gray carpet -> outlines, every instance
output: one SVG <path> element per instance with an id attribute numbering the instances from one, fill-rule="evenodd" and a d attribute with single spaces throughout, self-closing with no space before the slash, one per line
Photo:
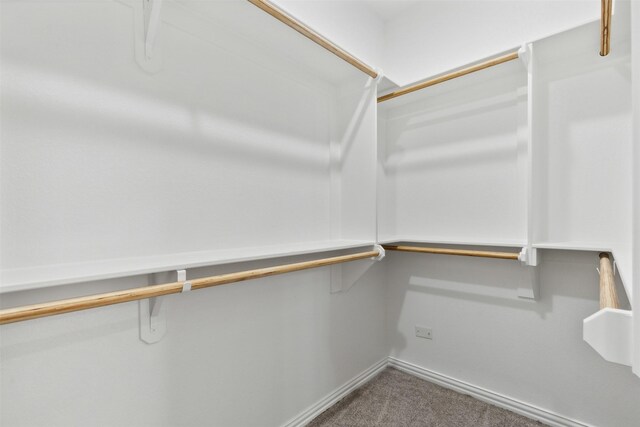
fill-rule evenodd
<path id="1" fill-rule="evenodd" d="M 480 401 L 472 397 L 458 393 L 410 375 L 393 368 L 387 368 L 365 385 L 347 396 L 312 421 L 309 425 L 313 427 L 391 426 L 414 427 L 423 426 L 438 427 L 539 427 L 543 424 Z"/>

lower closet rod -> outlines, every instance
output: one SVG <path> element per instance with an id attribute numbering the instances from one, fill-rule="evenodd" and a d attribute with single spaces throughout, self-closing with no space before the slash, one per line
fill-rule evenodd
<path id="1" fill-rule="evenodd" d="M 129 289 L 106 293 L 49 302 L 0 310 L 0 324 L 5 324 L 55 315 L 138 300 L 183 292 L 183 282 L 168 283 Z M 378 250 L 357 253 L 315 260 L 256 269 L 190 280 L 192 290 L 200 289 L 237 282 L 325 266 L 376 257 L 381 254 Z"/>
<path id="2" fill-rule="evenodd" d="M 610 308 L 619 309 L 619 303 L 615 285 L 615 281 L 609 254 L 605 253 L 599 253 L 600 263 L 600 269 L 599 267 L 600 279 L 599 283 L 600 291 L 600 309 Z"/>
<path id="3" fill-rule="evenodd" d="M 504 259 L 518 260 L 519 255 L 518 253 L 486 251 L 468 250 L 450 249 L 425 247 L 397 245 L 383 245 L 384 250 L 390 250 L 412 252 L 426 253 L 450 255 L 480 257 Z"/>

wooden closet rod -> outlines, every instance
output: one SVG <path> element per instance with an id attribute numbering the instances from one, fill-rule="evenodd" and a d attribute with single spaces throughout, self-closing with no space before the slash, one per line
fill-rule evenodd
<path id="1" fill-rule="evenodd" d="M 600 309 L 609 308 L 619 308 L 619 303 L 615 286 L 615 281 L 610 258 L 607 253 L 599 253 L 600 261 L 600 269 L 599 267 L 600 279 L 599 283 L 600 291 Z"/>
<path id="2" fill-rule="evenodd" d="M 382 96 L 377 99 L 378 103 L 382 102 L 401 96 L 457 78 L 469 74 L 507 62 L 518 58 L 518 50 L 510 53 L 470 66 L 418 83 L 406 86 L 388 94 Z"/>
<path id="3" fill-rule="evenodd" d="M 49 302 L 0 310 L 0 324 L 4 324 L 50 316 L 104 306 L 183 292 L 183 282 L 169 283 L 135 288 L 106 293 Z M 380 255 L 378 250 L 357 253 L 315 260 L 269 267 L 190 280 L 192 290 L 200 289 L 248 280 L 336 264 L 376 257 Z"/>
<path id="4" fill-rule="evenodd" d="M 374 78 L 378 77 L 378 73 L 372 68 L 330 41 L 309 27 L 305 25 L 270 2 L 265 0 L 248 0 L 248 1 L 309 39 L 332 53 L 361 71 Z"/>
<path id="5" fill-rule="evenodd" d="M 514 260 L 518 260 L 519 255 L 518 253 L 485 251 L 450 249 L 438 248 L 397 245 L 383 245 L 383 249 L 388 250 L 412 252 L 450 255 L 465 256 L 480 257 L 504 259 Z"/>
<path id="6" fill-rule="evenodd" d="M 605 56 L 609 54 L 610 50 L 610 32 L 611 22 L 612 4 L 612 0 L 601 0 L 601 34 L 600 55 Z"/>

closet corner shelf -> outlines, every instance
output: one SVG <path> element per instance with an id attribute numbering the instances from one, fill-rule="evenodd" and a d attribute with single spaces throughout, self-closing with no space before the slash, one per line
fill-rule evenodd
<path id="1" fill-rule="evenodd" d="M 388 238 L 380 240 L 380 244 L 404 243 L 417 244 L 429 244 L 448 245 L 471 246 L 484 246 L 497 247 L 520 248 L 527 246 L 525 242 L 513 240 L 494 240 L 490 241 L 486 240 L 481 241 L 477 240 L 461 240 L 437 238 L 426 238 L 422 237 L 418 238 L 394 237 L 396 238 Z"/>
<path id="2" fill-rule="evenodd" d="M 628 298 L 631 299 L 633 290 L 632 287 L 632 272 L 630 268 L 626 268 L 632 263 L 628 260 L 629 252 L 620 249 L 609 243 L 591 243 L 575 241 L 573 242 L 546 242 L 534 243 L 532 247 L 539 249 L 548 249 L 574 251 L 582 251 L 602 253 L 612 253 L 617 262 L 617 270 Z"/>
<path id="3" fill-rule="evenodd" d="M 1 270 L 0 293 L 4 293 L 71 284 L 184 269 L 252 261 L 291 256 L 303 255 L 351 249 L 375 245 L 374 241 L 350 240 L 328 240 L 309 242 L 207 251 L 192 252 L 144 257 L 138 257 L 41 266 L 28 268 Z"/>

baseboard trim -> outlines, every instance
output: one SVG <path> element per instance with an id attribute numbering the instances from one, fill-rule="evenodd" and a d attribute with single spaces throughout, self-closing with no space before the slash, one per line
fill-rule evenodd
<path id="1" fill-rule="evenodd" d="M 305 410 L 294 418 L 283 425 L 283 427 L 301 427 L 306 425 L 323 412 L 332 406 L 344 397 L 367 382 L 373 377 L 387 367 L 388 361 L 386 357 L 344 384 L 315 404 Z"/>
<path id="2" fill-rule="evenodd" d="M 538 421 L 554 427 L 594 427 L 556 414 L 511 398 L 435 372 L 407 362 L 389 356 L 388 361 L 388 365 L 407 373 L 452 390 L 469 395 L 477 399 Z"/>

